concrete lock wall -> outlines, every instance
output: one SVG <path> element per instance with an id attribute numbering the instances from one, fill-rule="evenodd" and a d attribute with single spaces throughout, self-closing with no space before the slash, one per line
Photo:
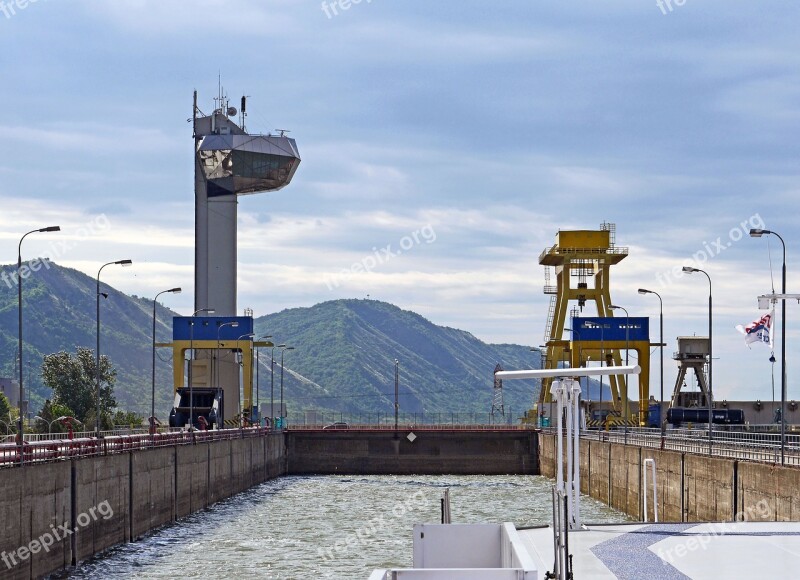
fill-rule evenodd
<path id="1" fill-rule="evenodd" d="M 738 466 L 737 489 L 737 519 L 746 519 L 750 521 L 800 521 L 800 497 L 798 493 L 800 486 L 800 469 L 795 468 L 740 462 Z"/>
<path id="2" fill-rule="evenodd" d="M 5 524 L 0 529 L 0 578 L 37 578 L 76 564 L 120 543 L 133 540 L 152 530 L 272 478 L 286 474 L 286 450 L 284 434 L 278 433 L 258 437 L 149 449 L 117 454 L 11 468 L 0 471 L 0 517 Z"/>
<path id="3" fill-rule="evenodd" d="M 327 432 L 297 431 L 287 433 L 288 471 L 292 474 L 335 474 L 339 473 L 372 475 L 387 474 L 399 475 L 418 474 L 538 474 L 539 463 L 536 432 L 526 430 L 515 431 L 451 432 L 420 431 L 413 440 L 409 440 L 407 430 L 396 434 L 392 432 L 331 431 Z"/>
<path id="4" fill-rule="evenodd" d="M 31 544 L 31 540 L 41 538 L 44 534 L 52 533 L 50 526 L 71 521 L 71 465 L 67 462 L 42 465 L 38 470 L 24 469 L 10 469 L 0 472 L 0 520 L 3 524 L 0 528 L 0 549 L 3 553 L 0 563 L 0 578 L 23 579 L 34 578 L 69 565 L 71 561 L 71 542 L 55 542 L 45 551 Z M 16 552 L 19 547 L 30 547 L 36 554 Z"/>
<path id="5" fill-rule="evenodd" d="M 736 519 L 779 521 L 798 521 L 800 517 L 800 498 L 795 491 L 800 488 L 800 469 L 753 462 L 740 461 L 592 440 L 581 440 L 581 491 L 637 519 L 643 519 L 643 494 L 648 494 L 648 522 L 654 519 L 652 478 L 649 470 L 645 487 L 642 465 L 645 459 L 655 459 L 658 510 L 660 522 L 729 521 Z M 540 473 L 555 478 L 556 437 L 551 434 L 539 434 Z"/>

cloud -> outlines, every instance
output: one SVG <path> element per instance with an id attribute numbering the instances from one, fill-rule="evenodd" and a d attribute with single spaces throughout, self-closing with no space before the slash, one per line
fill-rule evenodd
<path id="1" fill-rule="evenodd" d="M 543 4 L 510 0 L 498 7 L 481 2 L 449 3 L 372 1 L 329 20 L 318 4 L 283 0 L 201 0 L 197 2 L 117 0 L 42 4 L 4 23 L 0 49 L 12 55 L 0 67 L 9 87 L 2 129 L 7 144 L 0 165 L 0 255 L 13 262 L 20 233 L 52 223 L 62 225 L 62 239 L 75 244 L 61 260 L 93 276 L 104 259 L 133 258 L 134 270 L 104 271 L 104 279 L 125 291 L 149 296 L 177 284 L 186 291 L 169 302 L 184 313 L 192 309 L 194 219 L 190 117 L 192 89 L 198 87 L 201 110 L 213 108 L 219 74 L 231 95 L 250 94 L 249 129 L 293 128 L 303 161 L 291 186 L 278 192 L 239 199 L 239 303 L 261 314 L 339 297 L 369 296 L 414 308 L 437 323 L 462 328 L 492 342 L 540 343 L 549 304 L 538 256 L 560 229 L 595 229 L 604 221 L 617 223 L 617 243 L 631 252 L 612 272 L 612 296 L 634 313 L 657 316 L 655 297 L 637 295 L 638 287 L 651 287 L 663 294 L 668 357 L 676 335 L 706 332 L 707 282 L 695 274 L 660 283 L 659 275 L 680 267 L 756 213 L 788 240 L 789 287 L 800 282 L 800 259 L 793 248 L 800 235 L 793 216 L 800 210 L 796 106 L 800 44 L 794 27 L 800 8 L 786 4 L 778 15 L 752 3 L 694 2 L 666 16 L 650 3 Z M 769 255 L 775 272 L 780 268 L 778 240 L 745 238 L 704 262 L 714 283 L 715 386 L 720 396 L 748 389 L 765 400 L 763 352 L 745 351 L 733 327 L 756 315 L 755 296 L 771 288 Z M 435 243 L 417 243 L 391 260 L 363 271 L 352 267 L 428 225 L 436 231 Z M 84 240 L 75 232 L 102 213 L 112 227 Z M 45 252 L 55 237 L 31 236 L 24 248 L 26 257 Z M 332 290 L 324 280 L 350 271 Z"/>

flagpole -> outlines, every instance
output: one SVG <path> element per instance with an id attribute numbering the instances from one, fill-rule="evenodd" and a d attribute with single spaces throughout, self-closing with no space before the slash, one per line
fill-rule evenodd
<path id="1" fill-rule="evenodd" d="M 782 327 L 781 332 L 781 361 L 782 365 L 781 372 L 781 466 L 785 465 L 785 426 L 786 422 L 785 417 L 786 397 L 787 393 L 786 384 L 786 302 L 785 296 L 782 299 L 782 316 L 781 323 Z M 786 247 L 783 238 L 775 232 L 771 232 L 780 239 L 783 247 L 782 286 L 782 293 L 786 295 L 786 279 L 787 275 L 786 266 Z"/>
<path id="2" fill-rule="evenodd" d="M 787 377 L 786 370 L 786 276 L 787 272 L 786 265 L 786 248 L 784 239 L 777 233 L 771 230 L 755 228 L 750 230 L 750 237 L 760 237 L 765 234 L 770 234 L 776 236 L 781 241 L 783 252 L 782 277 L 782 296 L 781 300 L 782 304 L 781 335 L 781 418 L 781 465 L 785 465 L 785 413 L 787 389 L 786 381 Z"/>

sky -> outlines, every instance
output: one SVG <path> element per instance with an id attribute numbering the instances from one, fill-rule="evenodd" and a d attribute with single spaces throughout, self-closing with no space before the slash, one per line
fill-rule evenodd
<path id="1" fill-rule="evenodd" d="M 104 262 L 130 257 L 133 268 L 105 268 L 102 280 L 127 293 L 147 297 L 177 285 L 185 291 L 163 302 L 183 314 L 192 314 L 194 192 L 193 188 L 192 91 L 198 90 L 200 109 L 210 112 L 220 79 L 233 104 L 248 94 L 248 132 L 287 130 L 297 141 L 302 161 L 291 185 L 278 192 L 240 197 L 238 308 L 252 307 L 256 316 L 339 298 L 373 298 L 418 312 L 437 324 L 468 330 L 484 341 L 541 344 L 549 302 L 538 257 L 561 229 L 596 229 L 602 221 L 616 223 L 616 245 L 629 247 L 629 257 L 612 269 L 612 299 L 635 316 L 652 316 L 656 342 L 658 299 L 636 293 L 641 286 L 660 292 L 664 302 L 666 391 L 672 391 L 678 366 L 671 359 L 678 335 L 707 334 L 708 282 L 702 274 L 674 275 L 684 264 L 705 269 L 711 278 L 714 304 L 714 388 L 716 399 L 772 399 L 769 349 L 758 345 L 749 351 L 734 326 L 759 318 L 756 297 L 773 289 L 780 290 L 781 245 L 777 237 L 749 238 L 751 226 L 776 230 L 787 242 L 788 293 L 797 286 L 800 194 L 800 37 L 796 29 L 800 8 L 791 3 L 701 0 L 580 2 L 368 0 L 195 0 L 3 0 L 0 4 L 0 63 L 4 108 L 0 121 L 0 263 L 14 263 L 21 233 L 58 223 L 62 233 L 29 235 L 22 249 L 25 260 L 44 255 L 93 277 Z M 800 399 L 798 355 L 800 308 L 787 302 L 788 399 Z"/>

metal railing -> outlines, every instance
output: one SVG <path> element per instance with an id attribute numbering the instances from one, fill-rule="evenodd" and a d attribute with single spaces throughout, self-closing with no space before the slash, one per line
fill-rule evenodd
<path id="1" fill-rule="evenodd" d="M 624 444 L 724 458 L 771 463 L 781 463 L 781 433 L 770 432 L 766 429 L 776 427 L 763 425 L 764 429 L 746 430 L 742 428 L 733 428 L 722 430 L 714 429 L 709 444 L 708 429 L 698 428 L 681 428 L 667 429 L 663 437 L 660 428 L 629 428 L 626 432 L 622 430 L 609 431 L 597 430 L 588 430 L 580 432 L 583 439 Z M 785 465 L 800 466 L 800 434 L 792 433 L 785 436 Z M 543 428 L 542 432 L 555 433 L 555 428 Z"/>
<path id="2" fill-rule="evenodd" d="M 398 424 L 405 426 L 447 425 L 456 426 L 473 426 L 477 425 L 502 426 L 506 428 L 513 427 L 520 421 L 512 414 L 511 409 L 507 407 L 504 415 L 497 414 L 493 416 L 488 412 L 430 412 L 426 413 L 402 412 L 398 414 Z M 380 426 L 389 425 L 394 429 L 394 412 L 346 412 L 312 411 L 304 413 L 290 413 L 285 418 L 287 424 L 291 427 L 305 426 L 332 425 L 336 423 L 345 423 L 349 425 L 363 425 Z"/>
<path id="3" fill-rule="evenodd" d="M 69 432 L 59 432 L 57 433 L 24 433 L 24 440 L 33 442 L 57 440 L 70 438 Z M 147 434 L 148 428 L 120 428 L 111 430 L 101 431 L 101 437 L 122 436 L 126 435 Z M 89 431 L 75 431 L 71 434 L 73 439 L 82 438 L 93 438 L 95 435 L 94 429 Z M 17 435 L 12 435 L 13 439 Z"/>
<path id="4" fill-rule="evenodd" d="M 539 263 L 548 255 L 590 255 L 594 256 L 605 255 L 629 255 L 629 247 L 624 247 L 612 246 L 608 248 L 581 248 L 563 247 L 555 245 L 542 251 L 539 257 Z"/>
<path id="5" fill-rule="evenodd" d="M 404 432 L 411 431 L 518 431 L 533 430 L 531 426 L 516 425 L 458 424 L 413 424 L 400 422 L 397 429 Z M 395 431 L 394 424 L 355 424 L 340 422 L 336 423 L 317 423 L 295 424 L 287 423 L 286 429 L 290 431 L 312 431 L 321 430 L 344 431 Z"/>
<path id="6" fill-rule="evenodd" d="M 112 435 L 98 439 L 93 437 L 79 437 L 71 439 L 52 439 L 41 441 L 25 441 L 23 446 L 13 443 L 0 443 L 0 467 L 10 467 L 33 463 L 50 462 L 75 458 L 108 455 L 132 451 L 201 443 L 263 436 L 273 431 L 267 428 L 250 428 L 228 429 L 213 431 L 168 431 L 151 434 Z"/>

